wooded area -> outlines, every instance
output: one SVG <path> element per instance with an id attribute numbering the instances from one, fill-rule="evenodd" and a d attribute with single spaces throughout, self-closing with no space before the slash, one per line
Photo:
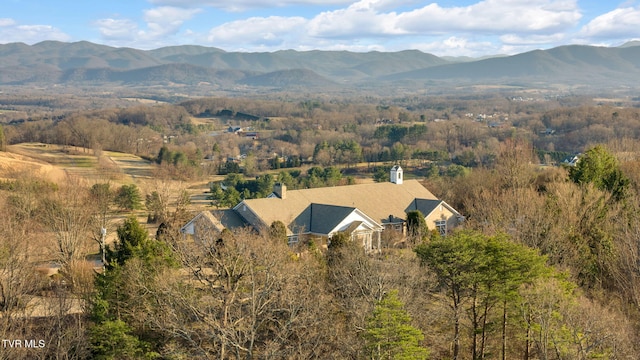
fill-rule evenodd
<path id="1" fill-rule="evenodd" d="M 67 111 L 54 118 L 40 114 L 4 122 L 0 128 L 0 152 L 9 153 L 20 143 L 57 144 L 93 159 L 98 177 L 81 177 L 68 172 L 62 182 L 26 171 L 0 167 L 0 331 L 4 339 L 44 340 L 44 347 L 3 347 L 0 358 L 125 359 L 242 359 L 636 359 L 640 348 L 640 164 L 639 159 L 640 109 L 630 106 L 613 106 L 581 98 L 542 98 L 524 102 L 507 96 L 490 95 L 466 98 L 439 97 L 285 100 L 210 98 L 175 104 Z M 194 184 L 205 184 L 210 209 L 230 206 L 243 198 L 267 196 L 276 180 L 294 189 L 384 180 L 391 164 L 402 164 L 406 175 L 422 180 L 426 187 L 465 216 L 465 225 L 445 236 L 425 231 L 407 214 L 412 229 L 406 242 L 386 241 L 381 253 L 367 254 L 357 245 L 337 237 L 326 250 L 312 241 L 291 247 L 277 227 L 261 236 L 250 230 L 212 232 L 208 243 L 187 241 L 178 230 L 202 208 L 192 204 Z M 136 154 L 145 158 L 154 176 L 137 175 L 126 181 L 105 169 L 113 167 L 106 151 Z M 112 238 L 106 246 L 104 269 L 99 257 L 105 230 Z M 259 136 L 251 139 L 227 128 L 240 127 Z M 561 165 L 565 158 L 580 153 L 576 166 Z M 57 265 L 57 275 L 42 274 L 52 264 Z"/>

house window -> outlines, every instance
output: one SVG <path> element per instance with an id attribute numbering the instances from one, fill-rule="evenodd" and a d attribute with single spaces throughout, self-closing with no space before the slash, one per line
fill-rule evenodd
<path id="1" fill-rule="evenodd" d="M 445 220 L 436 220 L 435 223 L 436 227 L 441 235 L 443 236 L 446 235 L 447 231 L 447 221 Z"/>
<path id="2" fill-rule="evenodd" d="M 291 246 L 292 246 L 298 243 L 299 242 L 299 238 L 298 235 L 291 235 L 293 236 L 288 236 L 288 245 Z"/>

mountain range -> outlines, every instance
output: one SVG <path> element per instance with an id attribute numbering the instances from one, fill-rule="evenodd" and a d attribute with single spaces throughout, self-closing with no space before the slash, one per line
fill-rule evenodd
<path id="1" fill-rule="evenodd" d="M 248 87 L 289 89 L 300 88 L 340 88 L 354 86 L 406 86 L 444 83 L 451 84 L 560 84 L 576 86 L 635 87 L 640 83 L 640 42 L 631 42 L 619 47 L 602 47 L 578 45 L 562 46 L 547 50 L 537 50 L 510 56 L 496 56 L 479 59 L 465 58 L 445 58 L 415 50 L 395 52 L 301 51 L 288 50 L 256 53 L 228 52 L 218 48 L 188 45 L 167 47 L 151 50 L 112 47 L 84 41 L 70 43 L 47 41 L 31 45 L 20 43 L 0 44 L 0 85 L 51 85 L 55 84 L 78 85 L 101 85 L 105 84 L 136 85 L 207 84 L 222 88 Z"/>

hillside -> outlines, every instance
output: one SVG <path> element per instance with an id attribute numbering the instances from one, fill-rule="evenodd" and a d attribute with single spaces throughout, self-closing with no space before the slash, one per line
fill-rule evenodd
<path id="1" fill-rule="evenodd" d="M 23 143 L 9 146 L 8 152 L 0 152 L 0 179 L 9 179 L 19 177 L 23 174 L 29 174 L 35 177 L 40 177 L 58 183 L 68 182 L 68 176 L 72 176 L 89 181 L 108 179 L 112 181 L 131 182 L 135 180 L 151 178 L 153 171 L 152 164 L 148 161 L 144 160 L 137 156 L 125 153 L 105 151 L 99 159 L 86 149 L 75 147 L 66 147 L 57 145 L 38 143 Z"/>
<path id="2" fill-rule="evenodd" d="M 393 82 L 408 80 L 455 80 L 471 82 L 479 82 L 483 81 L 494 82 L 506 81 L 519 82 L 541 82 L 575 84 L 601 84 L 605 85 L 622 84 L 633 86 L 640 80 L 640 47 L 610 48 L 586 46 L 564 46 L 544 51 L 538 50 L 512 56 L 486 59 L 478 61 L 443 65 L 387 76 L 385 80 Z"/>
<path id="3" fill-rule="evenodd" d="M 232 84 L 236 81 L 253 73 L 231 70 L 219 70 L 186 64 L 173 63 L 169 64 L 148 67 L 140 69 L 123 71 L 108 68 L 94 69 L 88 69 L 84 68 L 68 70 L 60 77 L 60 82 L 115 82 L 129 84 L 148 84 L 165 83 L 196 84 L 202 82 L 222 84 Z"/>
<path id="4" fill-rule="evenodd" d="M 168 47 L 147 51 L 129 48 L 117 48 L 85 42 L 67 43 L 52 41 L 47 41 L 29 46 L 22 43 L 0 44 L 0 85 L 101 84 L 193 84 L 208 83 L 230 89 L 238 85 L 257 87 L 297 88 L 308 86 L 328 86 L 334 84 L 348 84 L 352 86 L 384 83 L 389 86 L 413 84 L 422 86 L 433 81 L 444 81 L 456 84 L 517 83 L 527 86 L 543 83 L 594 86 L 635 86 L 640 80 L 640 46 L 633 42 L 618 47 L 564 46 L 548 50 L 537 50 L 510 56 L 498 56 L 479 59 L 465 58 L 442 58 L 415 50 L 395 52 L 301 51 L 290 50 L 258 53 L 228 52 L 217 48 L 189 45 Z"/>
<path id="5" fill-rule="evenodd" d="M 255 86 L 290 87 L 304 87 L 308 88 L 336 86 L 336 83 L 323 77 L 308 69 L 293 69 L 291 70 L 283 70 L 272 72 L 265 74 L 248 77 L 239 81 L 243 84 Z"/>
<path id="6" fill-rule="evenodd" d="M 16 153 L 10 152 L 0 152 L 0 180 L 13 178 L 22 173 L 27 173 L 33 176 L 41 176 L 52 181 L 62 181 L 66 177 L 64 169 L 54 166 L 44 161 Z"/>

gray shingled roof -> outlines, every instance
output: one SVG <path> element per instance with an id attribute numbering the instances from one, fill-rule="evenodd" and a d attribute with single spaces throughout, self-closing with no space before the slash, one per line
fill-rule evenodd
<path id="1" fill-rule="evenodd" d="M 311 233 L 320 234 L 328 234 L 345 218 L 355 210 L 355 208 L 351 207 L 338 206 L 321 204 L 311 204 L 309 207 L 309 222 L 310 226 L 309 228 Z"/>
<path id="2" fill-rule="evenodd" d="M 197 227 L 201 227 L 201 230 L 205 229 L 214 230 L 220 232 L 225 228 L 231 229 L 243 227 L 247 225 L 241 217 L 236 212 L 231 209 L 221 210 L 203 211 L 198 214 L 194 218 L 181 228 L 181 231 L 185 231 L 187 227 L 192 224 Z"/>
<path id="3" fill-rule="evenodd" d="M 425 216 L 429 215 L 432 212 L 443 202 L 437 199 L 420 199 L 416 198 L 414 200 L 409 208 L 407 208 L 407 212 L 410 211 L 418 210 Z"/>
<path id="4" fill-rule="evenodd" d="M 241 217 L 232 209 L 225 209 L 223 210 L 213 210 L 212 213 L 215 217 L 219 219 L 220 222 L 225 228 L 232 229 L 240 227 L 243 227 L 247 225 Z"/>

